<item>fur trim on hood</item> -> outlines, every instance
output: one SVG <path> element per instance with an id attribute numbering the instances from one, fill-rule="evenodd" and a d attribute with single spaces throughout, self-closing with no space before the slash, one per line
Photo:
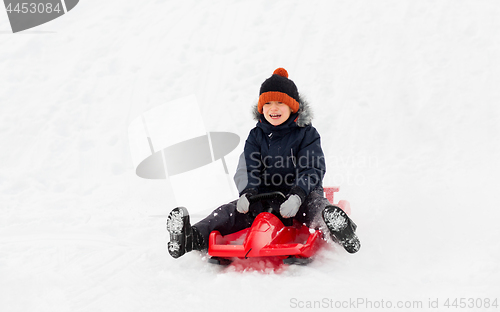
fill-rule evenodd
<path id="1" fill-rule="evenodd" d="M 313 117 L 313 113 L 311 108 L 308 102 L 301 96 L 299 96 L 299 101 L 300 107 L 298 111 L 299 116 L 298 117 L 297 122 L 296 122 L 299 127 L 304 127 L 310 125 L 312 121 Z M 258 103 L 256 103 L 252 108 L 252 113 L 253 117 L 257 122 L 262 116 L 263 115 L 258 112 Z"/>

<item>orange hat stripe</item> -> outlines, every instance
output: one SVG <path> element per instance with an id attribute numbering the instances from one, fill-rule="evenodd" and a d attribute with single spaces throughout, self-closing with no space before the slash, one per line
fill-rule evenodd
<path id="1" fill-rule="evenodd" d="M 298 110 L 300 105 L 299 104 L 296 100 L 289 96 L 288 94 L 276 91 L 269 91 L 271 92 L 266 92 L 261 94 L 259 98 L 258 105 L 258 109 L 259 113 L 263 114 L 263 106 L 264 104 L 272 101 L 276 101 L 281 102 L 287 105 L 291 108 L 293 113 L 296 113 Z"/>

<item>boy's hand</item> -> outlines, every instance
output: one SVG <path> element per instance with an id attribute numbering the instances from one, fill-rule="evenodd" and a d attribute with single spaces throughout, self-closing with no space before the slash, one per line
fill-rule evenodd
<path id="1" fill-rule="evenodd" d="M 237 203 L 237 211 L 241 213 L 246 214 L 249 210 L 249 202 L 247 197 L 246 194 L 242 194 L 244 195 L 241 195 Z"/>
<path id="2" fill-rule="evenodd" d="M 237 211 L 241 213 L 246 214 L 249 210 L 250 203 L 249 202 L 248 197 L 250 197 L 254 195 L 258 192 L 252 189 L 246 192 L 241 195 L 237 202 Z"/>
<path id="3" fill-rule="evenodd" d="M 299 195 L 295 194 L 290 194 L 292 195 L 289 195 L 286 201 L 281 204 L 280 209 L 280 214 L 285 218 L 287 218 L 294 217 L 297 213 L 302 203 L 301 197 Z"/>

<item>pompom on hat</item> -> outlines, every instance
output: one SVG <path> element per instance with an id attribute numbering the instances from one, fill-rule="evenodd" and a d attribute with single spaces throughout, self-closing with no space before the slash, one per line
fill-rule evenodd
<path id="1" fill-rule="evenodd" d="M 296 113 L 299 109 L 299 95 L 297 87 L 292 80 L 288 79 L 288 72 L 283 68 L 277 68 L 273 73 L 273 75 L 262 83 L 260 90 L 260 94 L 258 104 L 258 112 L 263 115 L 263 105 L 268 102 L 275 101 L 281 102 L 287 105 L 292 109 L 292 113 Z"/>

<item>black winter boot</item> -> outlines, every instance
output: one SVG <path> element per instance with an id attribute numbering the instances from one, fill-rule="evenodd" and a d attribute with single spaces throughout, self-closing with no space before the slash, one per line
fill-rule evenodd
<path id="1" fill-rule="evenodd" d="M 325 222 L 330 232 L 332 239 L 343 246 L 349 253 L 356 253 L 360 248 L 360 243 L 359 239 L 355 233 L 357 227 L 351 219 L 347 215 L 342 209 L 336 206 L 327 206 L 323 211 L 322 215 Z"/>
<path id="2" fill-rule="evenodd" d="M 168 249 L 169 253 L 173 258 L 177 258 L 192 250 L 201 250 L 206 249 L 204 239 L 195 227 L 192 227 L 190 223 L 190 219 L 188 211 L 185 207 L 177 207 L 171 211 L 167 219 L 167 229 L 170 235 L 170 240 L 168 243 Z"/>
<path id="3" fill-rule="evenodd" d="M 192 226 L 193 240 L 193 250 L 204 251 L 208 250 L 208 247 L 204 238 L 198 230 L 196 226 Z"/>

